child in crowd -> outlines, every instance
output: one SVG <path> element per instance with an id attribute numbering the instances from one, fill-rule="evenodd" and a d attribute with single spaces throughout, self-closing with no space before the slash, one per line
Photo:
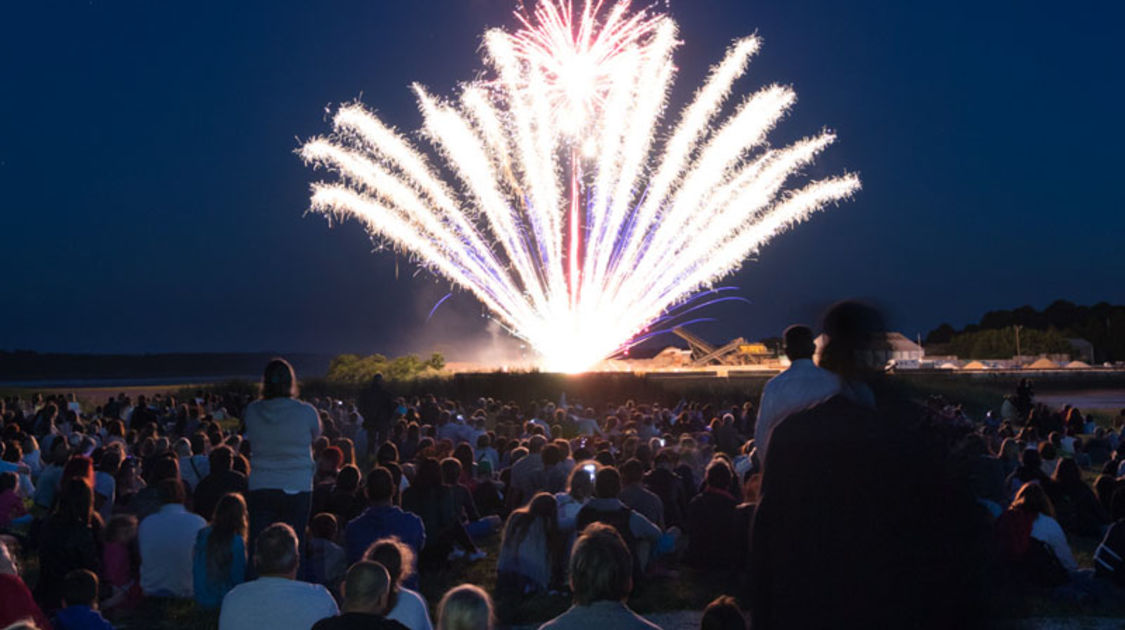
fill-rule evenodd
<path id="1" fill-rule="evenodd" d="M 16 472 L 2 472 L 0 476 L 0 529 L 7 529 L 29 523 L 30 519 L 23 501 L 18 492 L 19 478 Z"/>
<path id="2" fill-rule="evenodd" d="M 246 547 L 248 518 L 246 502 L 240 494 L 228 493 L 221 498 L 216 506 L 210 526 L 200 530 L 196 536 L 193 558 L 193 594 L 197 603 L 204 608 L 218 609 L 224 597 L 231 589 L 245 581 L 247 557 Z"/>
<path id="3" fill-rule="evenodd" d="M 99 584 L 97 576 L 91 571 L 84 569 L 74 569 L 66 575 L 63 585 L 63 608 L 57 612 L 53 625 L 56 630 L 113 630 L 113 626 L 98 612 L 98 602 Z"/>
<path id="4" fill-rule="evenodd" d="M 336 542 L 339 529 L 337 518 L 333 513 L 322 512 L 315 515 L 310 522 L 305 552 L 304 564 L 306 568 L 308 581 L 323 585 L 335 594 L 339 593 L 339 587 L 348 569 L 346 551 Z"/>
<path id="5" fill-rule="evenodd" d="M 111 517 L 104 530 L 104 539 L 102 555 L 103 576 L 110 589 L 110 597 L 102 604 L 105 611 L 133 608 L 142 596 L 137 579 L 139 567 L 136 551 L 136 542 L 138 523 L 135 516 L 128 514 L 118 514 Z"/>

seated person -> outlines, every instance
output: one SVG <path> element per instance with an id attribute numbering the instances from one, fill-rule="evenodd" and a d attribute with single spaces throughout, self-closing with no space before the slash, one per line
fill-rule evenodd
<path id="1" fill-rule="evenodd" d="M 193 571 L 194 599 L 201 607 L 214 610 L 219 608 L 225 595 L 235 586 L 245 581 L 246 565 L 246 543 L 248 523 L 247 507 L 242 495 L 231 493 L 222 497 L 215 509 L 211 525 L 199 531 L 196 538 L 193 556 Z"/>
<path id="2" fill-rule="evenodd" d="M 438 630 L 492 630 L 494 616 L 492 602 L 487 592 L 473 584 L 461 584 L 447 592 L 440 601 L 438 610 L 439 622 Z"/>
<path id="3" fill-rule="evenodd" d="M 736 541 L 748 539 L 749 531 L 735 532 L 736 512 L 739 501 L 729 491 L 733 473 L 723 458 L 716 458 L 707 466 L 703 490 L 689 502 L 686 519 L 688 543 L 685 559 L 690 565 L 703 569 L 725 569 L 734 567 L 738 558 Z"/>
<path id="4" fill-rule="evenodd" d="M 254 564 L 259 578 L 234 587 L 224 598 L 219 619 L 219 630 L 306 630 L 322 619 L 337 615 L 338 608 L 331 594 L 323 586 L 295 580 L 299 564 L 298 536 L 288 524 L 275 523 L 264 529 L 255 542 Z"/>
<path id="5" fill-rule="evenodd" d="M 423 523 L 419 516 L 405 511 L 393 504 L 395 489 L 392 473 L 385 467 L 376 467 L 369 474 L 365 490 L 370 505 L 361 515 L 349 522 L 345 530 L 345 547 L 349 563 L 362 559 L 364 553 L 371 544 L 379 539 L 394 536 L 410 547 L 416 558 L 426 541 L 426 536 Z"/>
<path id="6" fill-rule="evenodd" d="M 576 518 L 576 531 L 581 532 L 592 523 L 597 522 L 605 523 L 616 529 L 629 548 L 637 565 L 636 570 L 643 572 L 647 566 L 650 551 L 657 545 L 663 533 L 656 525 L 639 513 L 624 505 L 618 498 L 621 488 L 621 479 L 617 469 L 611 466 L 606 466 L 597 471 L 594 486 L 594 496 L 580 509 Z"/>
<path id="7" fill-rule="evenodd" d="M 624 504 L 640 513 L 663 530 L 664 526 L 664 508 L 663 503 L 659 496 L 644 487 L 642 483 L 644 475 L 644 467 L 640 459 L 632 458 L 623 464 L 620 471 L 623 487 L 618 497 Z"/>
<path id="8" fill-rule="evenodd" d="M 162 505 L 157 511 L 141 521 L 138 530 L 138 544 L 140 555 L 140 585 L 146 596 L 185 598 L 193 598 L 193 551 L 198 533 L 208 525 L 199 515 L 186 511 L 183 483 L 175 478 L 161 480 L 157 486 L 158 496 Z"/>
<path id="9" fill-rule="evenodd" d="M 543 625 L 540 630 L 588 630 L 592 628 L 612 628 L 616 630 L 653 630 L 659 628 L 630 610 L 625 602 L 633 587 L 632 571 L 633 561 L 625 542 L 613 527 L 600 523 L 593 523 L 586 528 L 578 539 L 571 554 L 569 566 L 570 583 L 574 603 L 570 609 Z"/>
<path id="10" fill-rule="evenodd" d="M 354 564 L 348 569 L 342 589 L 344 595 L 341 615 L 322 619 L 312 626 L 312 630 L 408 630 L 400 622 L 384 618 L 383 613 L 387 607 L 388 596 L 391 579 L 386 569 L 380 563 L 364 560 Z"/>
<path id="11" fill-rule="evenodd" d="M 498 575 L 497 588 L 517 596 L 549 589 L 558 574 L 560 566 L 559 557 L 563 542 L 558 529 L 558 510 L 555 496 L 542 491 L 533 497 L 529 504 L 512 512 L 504 528 L 497 566 Z"/>
<path id="12" fill-rule="evenodd" d="M 1112 515 L 1113 521 L 1094 554 L 1094 563 L 1097 576 L 1111 581 L 1121 587 L 1125 587 L 1125 489 L 1119 489 L 1114 493 L 1112 501 Z"/>
<path id="13" fill-rule="evenodd" d="M 348 568 L 345 550 L 335 542 L 338 531 L 336 515 L 326 512 L 322 512 L 315 515 L 310 522 L 305 552 L 306 570 L 304 580 L 323 585 L 333 592 L 337 592 Z"/>
<path id="14" fill-rule="evenodd" d="M 414 554 L 410 547 L 396 538 L 392 537 L 379 540 L 372 544 L 364 555 L 364 559 L 377 562 L 385 567 L 390 574 L 391 584 L 389 591 L 386 617 L 399 622 L 412 630 L 433 630 L 427 603 L 421 594 L 403 585 L 411 578 L 415 565 Z"/>
<path id="15" fill-rule="evenodd" d="M 113 626 L 98 611 L 99 582 L 97 576 L 91 571 L 84 569 L 76 569 L 67 574 L 63 584 L 63 608 L 56 613 L 53 626 L 57 630 L 113 630 Z"/>

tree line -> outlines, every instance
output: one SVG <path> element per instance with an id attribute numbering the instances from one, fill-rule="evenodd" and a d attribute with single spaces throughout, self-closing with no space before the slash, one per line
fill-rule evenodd
<path id="1" fill-rule="evenodd" d="M 1016 348 L 1016 326 L 1020 327 L 1019 332 L 1020 350 L 1024 355 L 1066 353 L 1073 351 L 1066 339 L 1079 338 L 1089 341 L 1094 347 L 1094 358 L 1097 362 L 1125 360 L 1125 305 L 1112 305 L 1104 301 L 1091 306 L 1078 305 L 1060 298 L 1042 310 L 1026 305 L 1012 310 L 996 310 L 985 313 L 978 323 L 969 324 L 959 331 L 946 322 L 928 333 L 925 343 L 947 345 L 950 353 L 973 358 L 997 358 L 1014 356 Z"/>

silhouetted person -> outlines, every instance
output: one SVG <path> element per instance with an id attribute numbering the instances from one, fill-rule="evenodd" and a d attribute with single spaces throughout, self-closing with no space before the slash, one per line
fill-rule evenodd
<path id="1" fill-rule="evenodd" d="M 801 325 L 791 325 L 784 332 L 785 352 L 791 363 L 789 368 L 771 379 L 763 389 L 755 431 L 755 444 L 760 464 L 765 462 L 771 431 L 783 420 L 790 415 L 814 406 L 840 393 L 841 389 L 840 379 L 836 374 L 815 365 L 812 360 L 816 349 L 812 329 Z"/>
<path id="2" fill-rule="evenodd" d="M 376 448 L 388 438 L 396 405 L 393 396 L 385 387 L 382 374 L 377 373 L 373 378 L 370 384 L 361 392 L 356 406 L 363 418 L 363 425 L 367 433 L 367 451 L 369 455 L 375 452 Z"/>
<path id="3" fill-rule="evenodd" d="M 985 579 L 980 565 L 991 542 L 989 525 L 970 495 L 946 480 L 940 450 L 912 424 L 921 415 L 915 406 L 897 402 L 888 391 L 875 409 L 874 367 L 865 363 L 881 334 L 881 319 L 875 310 L 857 303 L 841 303 L 827 312 L 824 328 L 827 339 L 820 364 L 841 377 L 842 393 L 811 409 L 785 418 L 773 431 L 763 473 L 761 495 L 752 526 L 750 555 L 752 627 L 756 630 L 829 627 L 967 628 L 987 625 Z"/>

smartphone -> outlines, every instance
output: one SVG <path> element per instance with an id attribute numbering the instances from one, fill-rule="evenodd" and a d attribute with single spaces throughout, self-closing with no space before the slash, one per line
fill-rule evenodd
<path id="1" fill-rule="evenodd" d="M 660 446 L 663 447 L 667 446 L 666 445 L 666 440 L 663 438 L 658 438 Z"/>
<path id="2" fill-rule="evenodd" d="M 583 468 L 588 474 L 592 482 L 595 478 L 596 474 L 596 466 L 593 464 L 588 464 L 583 466 Z"/>

